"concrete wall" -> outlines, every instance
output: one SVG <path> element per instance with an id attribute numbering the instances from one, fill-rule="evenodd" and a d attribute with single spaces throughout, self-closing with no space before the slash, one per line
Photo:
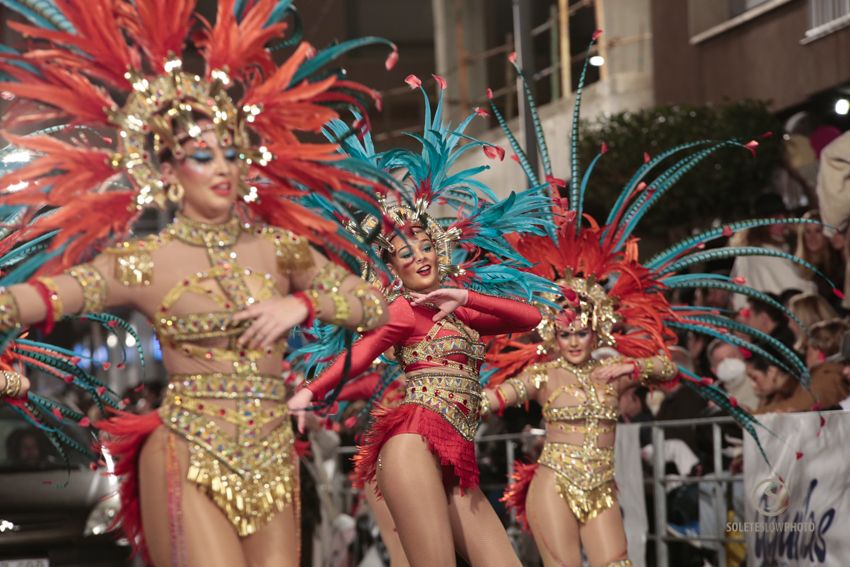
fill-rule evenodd
<path id="1" fill-rule="evenodd" d="M 695 45 L 690 45 L 688 26 L 688 2 L 681 0 L 651 0 L 652 29 L 664 31 L 654 35 L 653 55 L 657 71 L 654 85 L 657 103 L 717 103 L 727 98 L 732 100 L 748 98 L 771 100 L 773 109 L 780 112 L 803 103 L 813 94 L 850 81 L 850 28 L 845 28 L 805 45 L 800 43 L 809 25 L 807 1 L 795 0 Z"/>
<path id="2" fill-rule="evenodd" d="M 607 51 L 608 78 L 585 88 L 582 104 L 582 119 L 586 120 L 623 111 L 643 109 L 654 104 L 650 6 L 650 0 L 604 0 L 603 5 L 604 20 L 600 25 L 609 44 Z M 555 176 L 565 179 L 569 178 L 569 144 L 574 95 L 539 108 Z M 511 151 L 506 139 L 498 128 L 479 135 L 480 139 L 503 146 L 508 154 L 503 163 L 489 161 L 479 152 L 473 152 L 463 158 L 457 167 L 471 167 L 486 161 L 492 168 L 481 175 L 481 180 L 489 185 L 499 196 L 506 196 L 511 190 L 522 190 L 528 185 L 520 166 L 509 158 Z M 517 121 L 513 120 L 510 125 L 519 138 Z"/>

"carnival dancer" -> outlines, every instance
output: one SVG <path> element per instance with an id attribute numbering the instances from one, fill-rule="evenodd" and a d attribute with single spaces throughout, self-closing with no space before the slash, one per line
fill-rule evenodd
<path id="1" fill-rule="evenodd" d="M 379 40 L 350 41 L 319 52 L 302 42 L 282 65 L 275 65 L 270 48 L 298 43 L 285 35 L 291 2 L 221 0 L 214 25 L 194 15 L 193 0 L 64 0 L 55 4 L 7 3 L 36 25 L 11 22 L 9 26 L 31 39 L 32 49 L 21 56 L 5 50 L 0 68 L 13 80 L 0 85 L 17 103 L 4 117 L 7 128 L 28 126 L 46 121 L 89 125 L 97 134 L 66 141 L 71 132 L 58 128 L 38 136 L 6 136 L 38 157 L 3 180 L 0 204 L 53 209 L 29 223 L 29 214 L 9 238 L 24 241 L 51 234 L 51 251 L 36 278 L 0 292 L 0 327 L 6 330 L 43 321 L 48 325 L 70 313 L 95 313 L 114 306 L 130 306 L 145 314 L 156 328 L 170 382 L 160 411 L 141 416 L 120 415 L 101 425 L 123 481 L 121 522 L 134 544 L 145 547 L 154 566 L 297 566 L 297 470 L 280 366 L 287 330 L 314 318 L 364 332 L 386 321 L 385 301 L 375 289 L 307 244 L 311 239 L 336 257 L 362 255 L 358 243 L 293 199 L 316 193 L 343 215 L 349 200 L 368 210 L 379 187 L 360 166 L 355 174 L 339 156 L 337 143 L 300 143 L 297 132 L 317 132 L 338 113 L 330 107 L 355 106 L 374 93 L 323 67 L 354 46 Z M 153 237 L 124 239 L 142 210 L 171 203 L 178 210 L 173 222 Z M 183 70 L 181 57 L 190 35 L 207 68 L 199 75 Z"/>
<path id="2" fill-rule="evenodd" d="M 498 155 L 501 150 L 462 134 L 473 113 L 455 129 L 443 122 L 441 108 L 445 80 L 435 76 L 441 99 L 432 115 L 425 90 L 426 114 L 421 153 L 398 149 L 375 155 L 368 140 L 364 146 L 345 146 L 348 152 L 399 176 L 410 195 L 407 202 L 383 201 L 385 223 L 368 216 L 361 225 L 364 235 L 377 230 L 382 259 L 389 267 L 394 280 L 387 287 L 390 317 L 388 325 L 364 335 L 352 348 L 350 360 L 342 356 L 290 400 L 290 411 L 297 412 L 323 400 L 338 385 L 346 368 L 353 377 L 365 371 L 376 358 L 391 347 L 406 376 L 405 396 L 399 407 L 378 409 L 356 457 L 358 478 L 365 484 L 377 479 L 377 487 L 388 506 L 410 566 L 454 565 L 456 550 L 473 565 L 519 565 L 503 527 L 478 486 L 478 472 L 472 439 L 479 423 L 478 408 L 480 401 L 479 367 L 485 349 L 480 337 L 530 330 L 540 322 L 539 311 L 530 304 L 474 291 L 467 286 L 485 286 L 491 278 L 501 283 L 503 295 L 511 292 L 509 275 L 514 276 L 515 296 L 524 295 L 541 280 L 511 269 L 518 257 L 505 243 L 502 234 L 516 231 L 544 235 L 548 226 L 539 213 L 546 203 L 537 186 L 500 201 L 474 177 L 484 166 L 451 174 L 450 170 L 459 154 L 481 146 L 486 155 Z M 444 223 L 427 213 L 429 205 L 444 202 L 458 209 L 458 218 Z M 420 79 L 410 75 L 406 80 L 412 88 L 422 88 Z M 453 254 L 466 263 L 460 270 Z M 454 251 L 452 243 L 464 243 Z"/>
<path id="3" fill-rule="evenodd" d="M 488 363 L 495 370 L 481 408 L 485 413 L 534 400 L 542 405 L 546 429 L 545 444 L 537 464 L 519 464 L 504 499 L 533 535 L 546 566 L 580 566 L 582 547 L 592 567 L 623 567 L 631 565 L 614 483 L 614 438 L 618 412 L 617 395 L 631 380 L 658 383 L 677 378 L 730 413 L 758 442 L 755 419 L 714 384 L 672 363 L 667 348 L 676 341 L 675 330 L 701 333 L 766 356 L 805 381 L 809 378 L 804 364 L 790 349 L 769 336 L 732 319 L 719 310 L 686 305 L 672 307 L 663 293 L 672 288 L 718 288 L 762 299 L 766 296 L 735 279 L 714 274 L 680 273 L 683 269 L 710 260 L 745 255 L 767 255 L 785 258 L 813 270 L 810 264 L 787 254 L 759 247 L 730 247 L 703 251 L 704 243 L 747 228 L 782 222 L 810 222 L 803 219 L 760 219 L 731 223 L 686 239 L 642 263 L 633 231 L 642 216 L 689 170 L 721 148 L 738 147 L 753 151 L 758 142 L 704 141 L 687 144 L 646 159 L 627 184 L 603 224 L 585 214 L 583 204 L 592 171 L 607 149 L 603 148 L 582 176 L 577 157 L 579 113 L 587 61 L 579 82 L 572 124 L 571 175 L 565 200 L 555 190 L 561 183 L 554 179 L 542 129 L 536 130 L 544 177 L 553 187 L 551 208 L 557 228 L 554 238 L 523 235 L 511 239 L 516 249 L 533 265 L 532 272 L 557 282 L 561 289 L 554 299 L 559 308 L 548 311 L 536 332 L 496 341 L 488 355 Z M 532 184 L 537 181 L 536 173 L 494 104 L 490 105 L 508 137 L 520 163 Z M 615 349 L 613 356 L 603 358 L 591 356 L 601 346 Z M 529 89 L 525 86 L 535 124 L 540 124 Z"/>

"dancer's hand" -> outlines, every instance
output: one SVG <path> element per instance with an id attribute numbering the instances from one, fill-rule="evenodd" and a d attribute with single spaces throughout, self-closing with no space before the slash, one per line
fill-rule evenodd
<path id="1" fill-rule="evenodd" d="M 468 290 L 459 288 L 442 288 L 426 294 L 422 294 L 413 292 L 411 295 L 414 299 L 413 305 L 419 305 L 425 303 L 431 303 L 438 307 L 440 311 L 431 319 L 435 322 L 439 321 L 455 311 L 457 308 L 466 304 L 468 299 Z"/>
<path id="2" fill-rule="evenodd" d="M 0 374 L 0 397 L 8 397 L 16 399 L 25 399 L 30 388 L 30 382 L 27 377 L 19 373 L 12 371 L 2 371 Z"/>
<path id="3" fill-rule="evenodd" d="M 288 401 L 287 404 L 290 414 L 297 418 L 297 425 L 299 433 L 303 433 L 307 415 L 305 409 L 311 405 L 313 398 L 313 392 L 308 389 L 304 388 L 295 393 Z"/>
<path id="4" fill-rule="evenodd" d="M 634 363 L 628 362 L 621 363 L 617 363 L 604 366 L 600 366 L 593 370 L 591 374 L 591 378 L 596 381 L 611 383 L 623 377 L 632 375 L 634 371 Z"/>
<path id="5" fill-rule="evenodd" d="M 267 348 L 271 346 L 284 334 L 293 327 L 303 322 L 309 315 L 307 308 L 302 301 L 292 296 L 277 297 L 254 304 L 233 316 L 233 320 L 237 322 L 251 319 L 255 320 L 240 337 L 238 343 L 241 347 L 252 348 Z"/>

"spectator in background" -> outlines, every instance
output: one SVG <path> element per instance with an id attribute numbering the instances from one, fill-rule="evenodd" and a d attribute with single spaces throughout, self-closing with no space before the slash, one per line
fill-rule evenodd
<path id="1" fill-rule="evenodd" d="M 802 224 L 797 227 L 798 240 L 795 255 L 813 265 L 831 280 L 837 289 L 843 289 L 844 271 L 844 260 L 842 252 L 831 245 L 830 239 L 825 235 L 823 226 L 814 224 Z M 834 301 L 836 306 L 840 306 L 840 300 L 833 294 L 833 286 L 822 277 L 806 267 L 797 265 L 796 267 L 801 277 L 815 283 L 819 295 Z M 821 217 L 817 210 L 811 210 L 804 214 L 803 218 L 820 221 Z"/>
<path id="2" fill-rule="evenodd" d="M 846 231 L 850 215 L 850 131 L 833 140 L 823 148 L 820 157 L 820 164 L 817 181 L 817 193 L 823 222 L 842 231 Z M 850 280 L 845 271 L 844 284 L 844 298 L 840 306 L 845 309 L 850 308 Z M 845 264 L 845 270 L 850 269 L 850 265 L 847 261 L 847 243 L 845 239 L 843 248 Z"/>
<path id="3" fill-rule="evenodd" d="M 716 339 L 710 343 L 707 349 L 711 372 L 729 396 L 733 397 L 743 406 L 754 408 L 759 404 L 752 383 L 748 378 L 746 364 L 743 354 L 739 348 L 722 340 Z"/>
<path id="4" fill-rule="evenodd" d="M 36 428 L 18 428 L 8 436 L 6 440 L 6 448 L 7 454 L 15 465 L 28 468 L 37 468 L 45 465 L 46 452 L 44 449 L 44 436 Z"/>
<path id="5" fill-rule="evenodd" d="M 815 325 L 820 322 L 833 319 L 838 316 L 836 312 L 824 298 L 817 294 L 813 293 L 806 293 L 794 296 L 789 303 L 789 309 L 805 326 L 810 332 Z M 808 338 L 805 332 L 792 320 L 788 324 L 795 336 L 794 350 L 803 355 L 806 351 Z"/>
<path id="6" fill-rule="evenodd" d="M 840 403 L 850 395 L 850 386 L 844 376 L 842 364 L 828 361 L 818 365 L 812 369 L 810 390 L 806 390 L 799 382 L 784 371 L 761 357 L 753 357 L 747 364 L 748 374 L 753 381 L 756 393 L 761 399 L 762 404 L 753 412 L 757 414 L 780 412 L 801 412 L 816 409 L 831 409 L 838 408 Z"/>
<path id="7" fill-rule="evenodd" d="M 815 284 L 801 276 L 790 261 L 780 258 L 757 256 L 738 256 L 735 260 L 730 276 L 735 277 L 742 277 L 748 285 L 759 291 L 780 295 L 787 289 L 798 289 L 804 292 L 816 292 Z M 787 226 L 780 224 L 757 227 L 735 234 L 730 240 L 731 246 L 763 246 L 786 252 L 790 251 L 786 238 Z M 780 196 L 773 193 L 766 193 L 758 196 L 754 204 L 753 213 L 756 218 L 774 218 L 779 219 L 787 217 L 787 211 Z M 736 294 L 733 298 L 733 305 L 736 310 L 746 307 L 746 297 Z"/>
<path id="8" fill-rule="evenodd" d="M 700 415 L 706 406 L 706 401 L 690 387 L 684 386 L 681 382 L 677 382 L 667 393 L 656 415 L 656 421 L 667 421 L 683 419 L 693 419 Z M 694 427 L 690 426 L 674 427 L 666 429 L 666 439 L 681 439 L 696 454 L 696 447 Z M 669 348 L 673 362 L 686 369 L 693 371 L 693 360 L 687 350 L 677 346 Z"/>
<path id="9" fill-rule="evenodd" d="M 773 364 L 763 357 L 753 355 L 747 362 L 747 374 L 753 384 L 755 393 L 759 400 L 758 405 L 754 408 L 754 413 L 769 413 L 761 410 L 766 407 L 786 401 L 795 393 L 798 383 L 783 369 Z M 810 407 L 815 401 L 811 400 Z"/>
<path id="10" fill-rule="evenodd" d="M 794 333 L 789 326 L 787 317 L 780 309 L 771 304 L 755 299 L 749 299 L 749 308 L 741 312 L 745 322 L 754 328 L 778 340 L 788 347 L 793 348 L 796 339 Z M 779 301 L 777 297 L 771 296 L 774 300 Z"/>
<path id="11" fill-rule="evenodd" d="M 840 352 L 843 337 L 850 328 L 850 324 L 841 319 L 835 318 L 829 320 L 820 322 L 814 325 L 810 329 L 811 338 L 807 344 L 807 348 L 805 352 L 805 358 L 807 366 L 810 370 L 826 361 Z"/>
<path id="12" fill-rule="evenodd" d="M 724 289 L 712 288 L 697 288 L 694 305 L 696 305 L 721 309 L 726 309 L 730 308 L 732 301 L 732 294 L 728 291 Z M 728 270 L 726 271 L 717 271 L 712 273 L 722 276 L 728 275 Z"/>

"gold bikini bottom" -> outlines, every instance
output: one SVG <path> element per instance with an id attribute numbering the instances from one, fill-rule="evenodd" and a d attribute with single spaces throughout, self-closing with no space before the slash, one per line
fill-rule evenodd
<path id="1" fill-rule="evenodd" d="M 481 401 L 481 387 L 477 379 L 467 377 L 448 375 L 444 373 L 426 373 L 412 376 L 407 378 L 405 396 L 401 404 L 414 404 L 430 409 L 448 421 L 461 436 L 468 441 L 472 441 L 480 421 L 479 408 Z"/>
<path id="2" fill-rule="evenodd" d="M 287 409 L 284 382 L 280 377 L 258 375 L 242 376 L 235 374 L 173 375 L 159 412 L 163 423 L 172 431 L 189 442 L 189 459 L 188 480 L 196 484 L 221 508 L 240 536 L 246 536 L 256 532 L 293 501 L 297 485 L 292 431 Z M 220 421 L 236 426 L 236 434 L 229 434 L 221 429 Z M 262 436 L 263 428 L 273 421 L 281 421 L 268 435 Z M 221 399 L 234 400 L 236 407 L 224 407 L 214 402 Z M 261 401 L 276 402 L 262 407 Z"/>
<path id="3" fill-rule="evenodd" d="M 556 487 L 560 496 L 569 506 L 577 520 L 583 524 L 615 504 L 614 459 L 614 448 L 601 448 L 593 446 L 584 446 L 546 441 L 537 463 L 556 472 Z"/>

